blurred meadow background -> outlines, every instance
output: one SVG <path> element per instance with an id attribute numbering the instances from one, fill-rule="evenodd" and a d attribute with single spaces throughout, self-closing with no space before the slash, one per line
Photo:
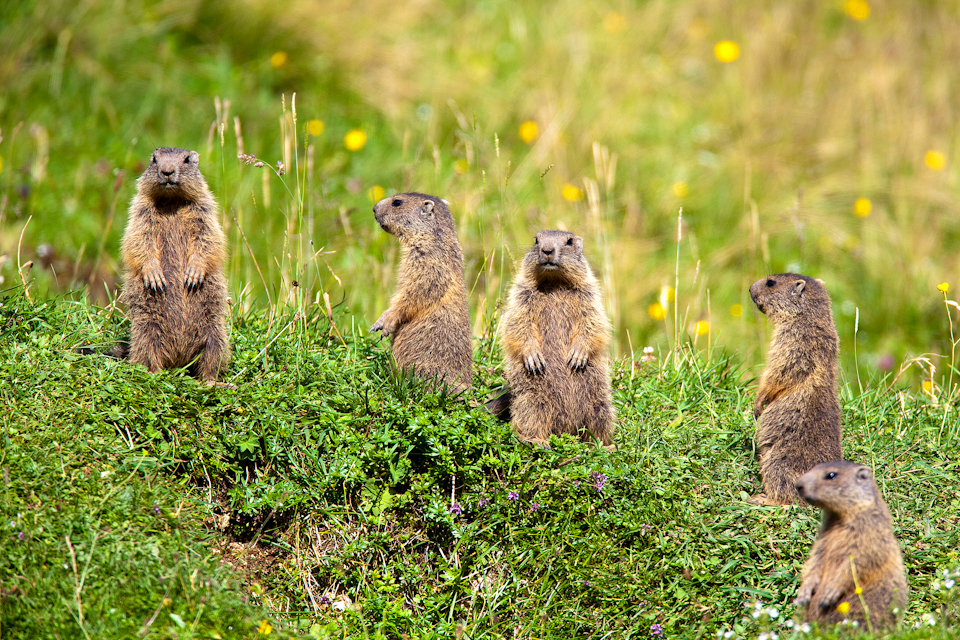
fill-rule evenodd
<path id="1" fill-rule="evenodd" d="M 960 187 L 957 64 L 960 58 L 960 2 L 878 0 L 755 2 L 704 0 L 629 2 L 388 1 L 141 0 L 23 0 L 0 8 L 0 276 L 3 290 L 28 282 L 32 297 L 72 296 L 110 307 L 120 282 L 119 245 L 136 179 L 156 146 L 176 146 L 199 150 L 202 170 L 221 204 L 230 247 L 228 274 L 236 314 L 322 304 L 346 305 L 362 331 L 385 309 L 394 286 L 399 244 L 376 225 L 370 206 L 383 196 L 414 189 L 448 199 L 464 246 L 475 335 L 488 334 L 519 259 L 542 228 L 565 228 L 582 235 L 616 328 L 616 355 L 673 349 L 679 339 L 705 350 L 718 345 L 752 366 L 761 363 L 771 327 L 750 302 L 747 287 L 766 274 L 793 270 L 824 279 L 832 296 L 847 383 L 892 382 L 936 395 L 949 378 L 958 309 L 946 303 L 960 286 Z M 243 163 L 237 154 L 254 155 L 264 166 Z"/>

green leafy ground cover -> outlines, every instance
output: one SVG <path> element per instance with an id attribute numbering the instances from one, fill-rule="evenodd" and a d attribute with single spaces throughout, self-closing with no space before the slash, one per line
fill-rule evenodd
<path id="1" fill-rule="evenodd" d="M 3 496 L 0 511 L 0 638 L 237 638 L 260 637 L 425 638 L 716 637 L 717 632 L 752 638 L 773 631 L 783 638 L 808 634 L 784 626 L 819 519 L 815 509 L 752 507 L 743 500 L 760 489 L 752 449 L 752 372 L 718 351 L 709 356 L 687 350 L 649 362 L 619 360 L 614 370 L 618 449 L 612 453 L 558 438 L 549 451 L 521 446 L 505 426 L 475 406 L 501 384 L 498 352 L 486 339 L 476 342 L 477 385 L 466 399 L 426 393 L 416 383 L 394 376 L 385 348 L 339 311 L 331 321 L 316 307 L 288 314 L 235 311 L 233 321 L 234 361 L 227 379 L 237 390 L 207 388 L 176 371 L 155 375 L 121 361 L 75 353 L 77 346 L 110 342 L 125 333 L 121 314 L 67 298 L 32 302 L 18 289 L 6 291 L 0 307 Z M 960 431 L 952 405 L 871 382 L 862 394 L 843 387 L 845 456 L 874 466 L 904 553 L 912 595 L 901 637 L 951 637 L 956 631 L 956 586 L 948 590 L 942 571 L 958 568 Z"/>

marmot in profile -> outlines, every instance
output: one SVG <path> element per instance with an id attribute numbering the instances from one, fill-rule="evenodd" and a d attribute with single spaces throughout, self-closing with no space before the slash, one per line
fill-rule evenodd
<path id="1" fill-rule="evenodd" d="M 403 193 L 381 200 L 373 208 L 376 220 L 384 230 L 398 237 L 403 252 L 398 274 L 397 286 L 389 307 L 372 326 L 370 331 L 381 331 L 383 336 L 392 335 L 392 354 L 398 368 L 412 370 L 418 377 L 426 379 L 437 378 L 459 393 L 472 385 L 472 338 L 463 272 L 464 256 L 457 238 L 454 220 L 445 201 L 433 196 L 417 193 Z"/>
<path id="2" fill-rule="evenodd" d="M 842 459 L 840 408 L 837 389 L 837 365 L 839 338 L 833 321 L 829 297 L 820 280 L 797 274 L 787 273 L 768 276 L 754 283 L 749 289 L 752 300 L 775 326 L 768 356 L 768 364 L 761 376 L 753 413 L 757 421 L 756 442 L 760 461 L 763 493 L 750 499 L 750 503 L 788 505 L 796 502 L 798 495 L 794 486 L 796 479 L 818 463 Z"/>
<path id="3" fill-rule="evenodd" d="M 520 439 L 545 446 L 551 434 L 573 433 L 586 442 L 597 440 L 604 446 L 612 442 L 614 415 L 607 353 L 612 329 L 603 306 L 600 288 L 583 254 L 583 239 L 565 231 L 541 231 L 523 261 L 512 288 L 501 321 L 500 341 L 505 360 L 505 375 L 511 396 L 509 408 L 514 431 Z"/>
<path id="4" fill-rule="evenodd" d="M 215 383 L 229 363 L 231 353 L 226 323 L 227 307 L 227 285 L 223 270 L 226 240 L 218 219 L 218 206 L 199 170 L 197 152 L 174 148 L 159 148 L 153 153 L 150 164 L 138 180 L 138 192 L 131 203 L 128 220 L 122 243 L 122 256 L 126 271 L 121 300 L 126 304 L 131 325 L 128 360 L 145 365 L 152 373 L 163 369 L 189 366 L 192 374 L 209 383 Z"/>
<path id="5" fill-rule="evenodd" d="M 905 610 L 908 598 L 908 587 L 900 548 L 894 536 L 889 511 L 882 498 L 869 468 L 850 462 L 841 460 L 818 464 L 796 481 L 796 488 L 802 498 L 812 505 L 824 509 L 821 528 L 802 573 L 801 585 L 794 603 L 799 608 L 806 607 L 806 619 L 823 624 L 836 624 L 846 619 L 864 624 L 864 610 L 861 599 L 869 611 L 870 622 L 875 631 L 894 626 Z M 863 591 L 856 593 L 857 586 Z"/>

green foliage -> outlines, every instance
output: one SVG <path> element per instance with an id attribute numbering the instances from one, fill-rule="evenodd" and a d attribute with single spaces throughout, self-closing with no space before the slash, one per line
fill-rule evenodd
<path id="1" fill-rule="evenodd" d="M 3 471 L 0 629 L 9 637 L 252 637 L 269 618 L 270 634 L 304 633 L 314 637 L 647 637 L 657 628 L 667 637 L 712 637 L 719 630 L 750 638 L 767 628 L 785 637 L 798 577 L 819 523 L 815 509 L 752 507 L 744 499 L 760 488 L 752 453 L 752 398 L 737 360 L 715 351 L 709 359 L 685 349 L 660 362 L 620 362 L 613 375 L 618 424 L 615 451 L 604 451 L 562 436 L 544 451 L 519 444 L 506 426 L 476 406 L 497 387 L 496 352 L 486 340 L 476 344 L 478 384 L 465 398 L 427 391 L 421 382 L 394 374 L 384 345 L 344 329 L 345 315 L 316 313 L 280 315 L 249 313 L 234 320 L 235 359 L 227 379 L 237 390 L 205 387 L 178 371 L 149 375 L 143 368 L 97 355 L 82 356 L 74 348 L 124 333 L 118 314 L 65 300 L 31 302 L 21 289 L 7 292 L 0 310 L 0 361 L 4 370 Z M 874 385 L 864 394 L 844 398 L 846 456 L 874 465 L 904 552 L 912 592 L 903 637 L 937 637 L 956 616 L 941 571 L 958 566 L 957 496 L 959 438 L 948 407 Z M 756 599 L 779 610 L 777 621 L 750 617 Z M 936 614 L 937 627 L 925 624 L 927 613 Z"/>

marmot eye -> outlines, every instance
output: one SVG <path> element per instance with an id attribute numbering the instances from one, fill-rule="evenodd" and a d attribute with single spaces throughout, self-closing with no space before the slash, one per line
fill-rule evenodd
<path id="1" fill-rule="evenodd" d="M 402 200 L 400 199 L 394 199 L 391 204 L 392 204 L 393 207 L 398 207 L 402 205 Z"/>
<path id="2" fill-rule="evenodd" d="M 571 246 L 573 245 L 573 239 L 571 238 L 569 238 L 566 243 L 566 245 Z"/>
<path id="3" fill-rule="evenodd" d="M 184 164 L 190 164 L 190 158 L 188 155 L 184 160 Z"/>
<path id="4" fill-rule="evenodd" d="M 766 282 L 766 286 L 769 287 L 773 287 L 776 285 L 776 281 L 772 279 L 768 279 Z"/>
<path id="5" fill-rule="evenodd" d="M 155 164 L 157 163 L 157 159 L 155 155 L 153 155 L 151 159 L 151 164 Z"/>
<path id="6" fill-rule="evenodd" d="M 832 479 L 836 477 L 836 472 L 830 472 L 826 474 L 825 479 Z"/>
<path id="7" fill-rule="evenodd" d="M 535 243 L 533 244 L 538 245 L 539 243 L 539 239 L 537 238 L 535 238 Z"/>

